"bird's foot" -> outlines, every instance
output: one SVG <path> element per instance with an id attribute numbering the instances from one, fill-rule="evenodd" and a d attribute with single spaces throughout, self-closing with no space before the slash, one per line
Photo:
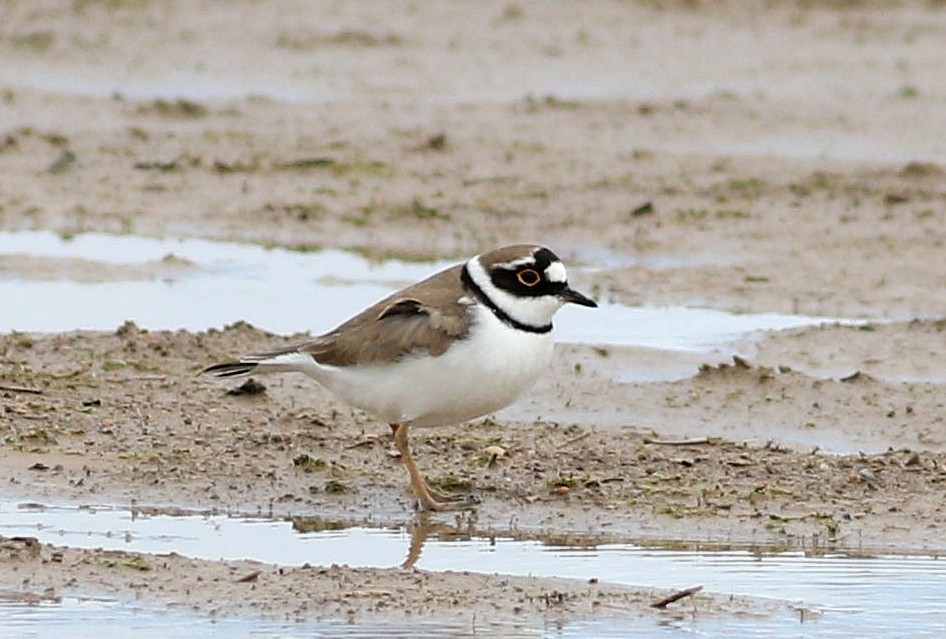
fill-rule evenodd
<path id="1" fill-rule="evenodd" d="M 463 494 L 445 493 L 431 486 L 428 482 L 424 481 L 424 489 L 417 495 L 418 500 L 419 511 L 437 511 L 442 512 L 447 511 L 468 510 L 476 508 L 482 501 L 474 494 Z"/>

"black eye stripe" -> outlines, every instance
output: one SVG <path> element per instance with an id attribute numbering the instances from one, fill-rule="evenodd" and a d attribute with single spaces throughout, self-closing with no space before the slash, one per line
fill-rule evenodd
<path id="1" fill-rule="evenodd" d="M 515 263 L 506 263 L 492 266 L 487 268 L 488 275 L 492 283 L 498 288 L 519 297 L 536 297 L 560 295 L 568 287 L 566 282 L 552 281 L 548 280 L 548 270 L 552 264 L 560 263 L 559 258 L 550 250 L 546 248 L 539 248 L 532 254 L 531 259 L 519 261 Z M 530 285 L 529 280 L 538 278 L 536 282 Z M 533 275 L 526 274 L 532 270 Z"/>
<path id="2" fill-rule="evenodd" d="M 537 297 L 560 294 L 567 286 L 564 282 L 553 282 L 546 279 L 545 271 L 537 268 L 519 269 L 520 270 L 495 269 L 490 272 L 490 279 L 497 288 L 507 291 L 521 297 Z M 532 270 L 540 278 L 534 285 L 528 286 L 520 280 L 519 275 L 525 270 Z"/>

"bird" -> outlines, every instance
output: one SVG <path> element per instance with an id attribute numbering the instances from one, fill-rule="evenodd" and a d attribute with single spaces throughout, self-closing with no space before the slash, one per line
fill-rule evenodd
<path id="1" fill-rule="evenodd" d="M 549 367 L 553 352 L 553 315 L 567 303 L 596 308 L 597 302 L 570 287 L 564 263 L 548 248 L 538 244 L 515 244 L 484 252 L 387 296 L 332 330 L 303 343 L 273 351 L 247 355 L 209 366 L 201 372 L 223 378 L 271 373 L 298 372 L 311 377 L 345 402 L 390 425 L 396 448 L 408 472 L 418 511 L 444 511 L 474 508 L 480 501 L 473 496 L 445 495 L 428 484 L 412 456 L 408 440 L 409 429 L 462 423 L 494 412 L 510 404 L 528 390 Z"/>

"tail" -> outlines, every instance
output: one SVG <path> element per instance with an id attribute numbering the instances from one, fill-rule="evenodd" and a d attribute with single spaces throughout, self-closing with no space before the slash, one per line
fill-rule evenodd
<path id="1" fill-rule="evenodd" d="M 250 362 L 230 361 L 216 364 L 203 369 L 200 374 L 212 374 L 220 378 L 235 377 L 248 375 L 254 371 L 258 366 L 258 362 Z"/>
<path id="2" fill-rule="evenodd" d="M 210 373 L 219 378 L 239 377 L 255 373 L 264 374 L 282 372 L 299 372 L 311 374 L 311 370 L 317 366 L 315 361 L 312 357 L 293 348 L 274 352 L 244 356 L 237 360 L 224 362 L 212 365 L 202 370 L 201 374 Z"/>

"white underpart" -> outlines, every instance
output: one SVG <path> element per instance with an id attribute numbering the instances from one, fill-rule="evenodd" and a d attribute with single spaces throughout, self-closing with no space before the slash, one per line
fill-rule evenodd
<path id="1" fill-rule="evenodd" d="M 488 274 L 479 261 L 479 256 L 470 260 L 467 264 L 468 271 L 474 283 L 478 285 L 485 295 L 491 299 L 498 307 L 516 321 L 526 325 L 538 328 L 548 326 L 551 322 L 554 315 L 564 303 L 558 295 L 549 295 L 533 297 L 519 297 L 496 287 L 492 282 Z"/>
<path id="2" fill-rule="evenodd" d="M 470 308 L 474 316 L 468 338 L 456 342 L 442 355 L 434 358 L 422 350 L 395 363 L 364 366 L 338 367 L 319 364 L 308 355 L 296 353 L 281 355 L 260 363 L 258 372 L 297 371 L 314 378 L 349 404 L 364 409 L 376 418 L 389 423 L 409 422 L 417 426 L 441 425 L 462 422 L 493 412 L 510 404 L 533 385 L 539 376 L 548 369 L 554 345 L 552 333 L 531 333 L 510 328 L 481 303 Z"/>

